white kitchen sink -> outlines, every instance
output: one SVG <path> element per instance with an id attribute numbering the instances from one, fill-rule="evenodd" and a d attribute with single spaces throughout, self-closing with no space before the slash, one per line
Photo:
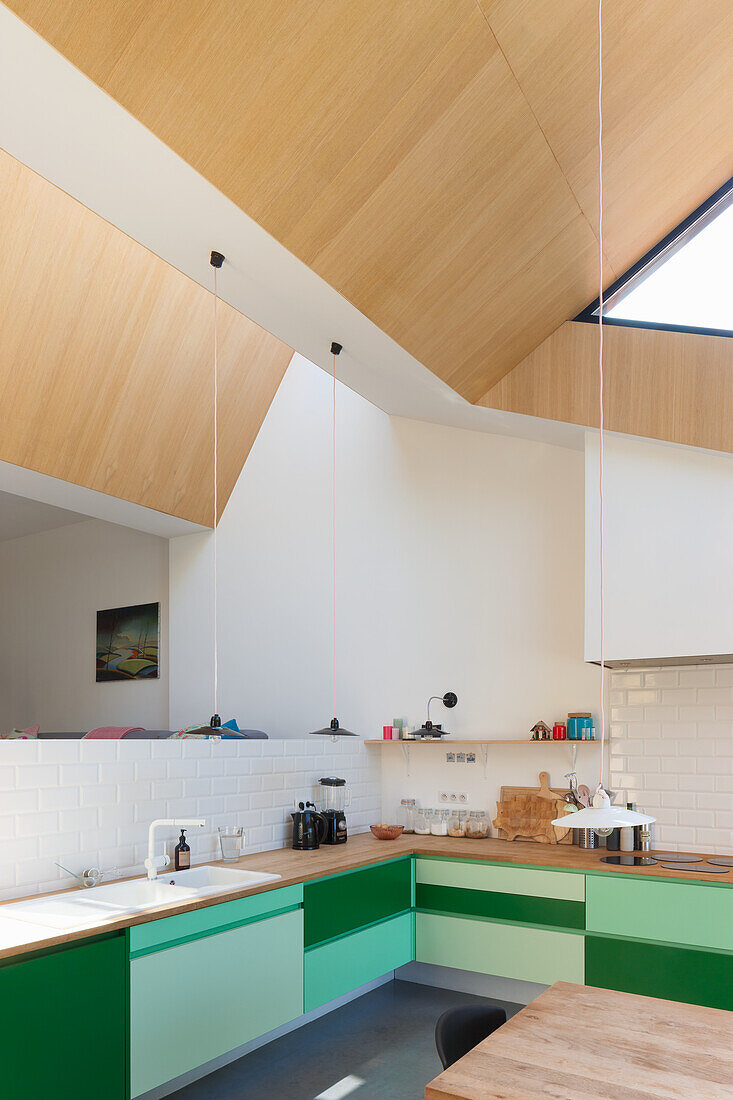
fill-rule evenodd
<path id="1" fill-rule="evenodd" d="M 282 875 L 217 866 L 205 865 L 184 871 L 159 873 L 159 881 L 166 884 L 195 889 L 197 893 L 232 890 L 262 884 L 280 879 Z"/>
<path id="2" fill-rule="evenodd" d="M 199 897 L 199 890 L 141 879 L 128 882 L 115 883 L 53 896 L 35 898 L 9 904 L 3 907 L 2 916 L 61 930 L 93 923 L 127 913 L 155 907 L 167 903 Z"/>
<path id="3" fill-rule="evenodd" d="M 91 924 L 132 912 L 136 912 L 166 904 L 257 885 L 279 879 L 281 875 L 205 865 L 190 870 L 160 874 L 154 882 L 145 878 L 99 886 L 61 894 L 28 899 L 3 906 L 1 917 L 55 930 L 66 930 Z"/>

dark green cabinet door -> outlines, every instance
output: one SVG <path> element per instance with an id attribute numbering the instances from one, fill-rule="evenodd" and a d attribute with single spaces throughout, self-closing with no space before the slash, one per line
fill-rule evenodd
<path id="1" fill-rule="evenodd" d="M 412 867 L 410 857 L 356 871 L 304 884 L 304 936 L 306 949 L 336 937 L 409 910 L 412 904 Z"/>
<path id="2" fill-rule="evenodd" d="M 0 1037 L 2 1096 L 7 1100 L 127 1100 L 127 994 L 125 941 L 122 933 L 76 946 L 4 964 L 0 969 Z"/>
<path id="3" fill-rule="evenodd" d="M 592 936 L 586 936 L 586 953 L 585 984 L 632 993 L 733 1011 L 733 954 L 686 947 Z"/>

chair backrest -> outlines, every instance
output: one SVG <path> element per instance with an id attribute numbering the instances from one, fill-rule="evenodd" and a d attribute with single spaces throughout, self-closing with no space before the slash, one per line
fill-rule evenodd
<path id="1" fill-rule="evenodd" d="M 435 1029 L 435 1042 L 438 1055 L 445 1070 L 451 1065 L 507 1021 L 505 1009 L 488 1004 L 456 1007 L 448 1010 L 438 1019 Z"/>

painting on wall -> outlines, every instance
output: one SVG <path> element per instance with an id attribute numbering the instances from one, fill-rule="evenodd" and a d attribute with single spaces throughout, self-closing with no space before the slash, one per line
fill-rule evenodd
<path id="1" fill-rule="evenodd" d="M 96 682 L 155 679 L 159 677 L 159 630 L 160 608 L 159 602 L 97 611 L 97 633 Z"/>

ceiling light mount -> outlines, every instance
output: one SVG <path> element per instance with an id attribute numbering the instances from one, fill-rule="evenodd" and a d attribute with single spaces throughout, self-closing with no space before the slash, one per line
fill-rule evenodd
<path id="1" fill-rule="evenodd" d="M 340 354 L 343 349 L 343 345 L 335 341 L 331 343 L 330 351 L 332 355 L 336 356 Z"/>
<path id="2" fill-rule="evenodd" d="M 217 269 L 221 268 L 225 260 L 225 255 L 212 249 L 210 256 L 210 262 L 211 266 Z"/>

